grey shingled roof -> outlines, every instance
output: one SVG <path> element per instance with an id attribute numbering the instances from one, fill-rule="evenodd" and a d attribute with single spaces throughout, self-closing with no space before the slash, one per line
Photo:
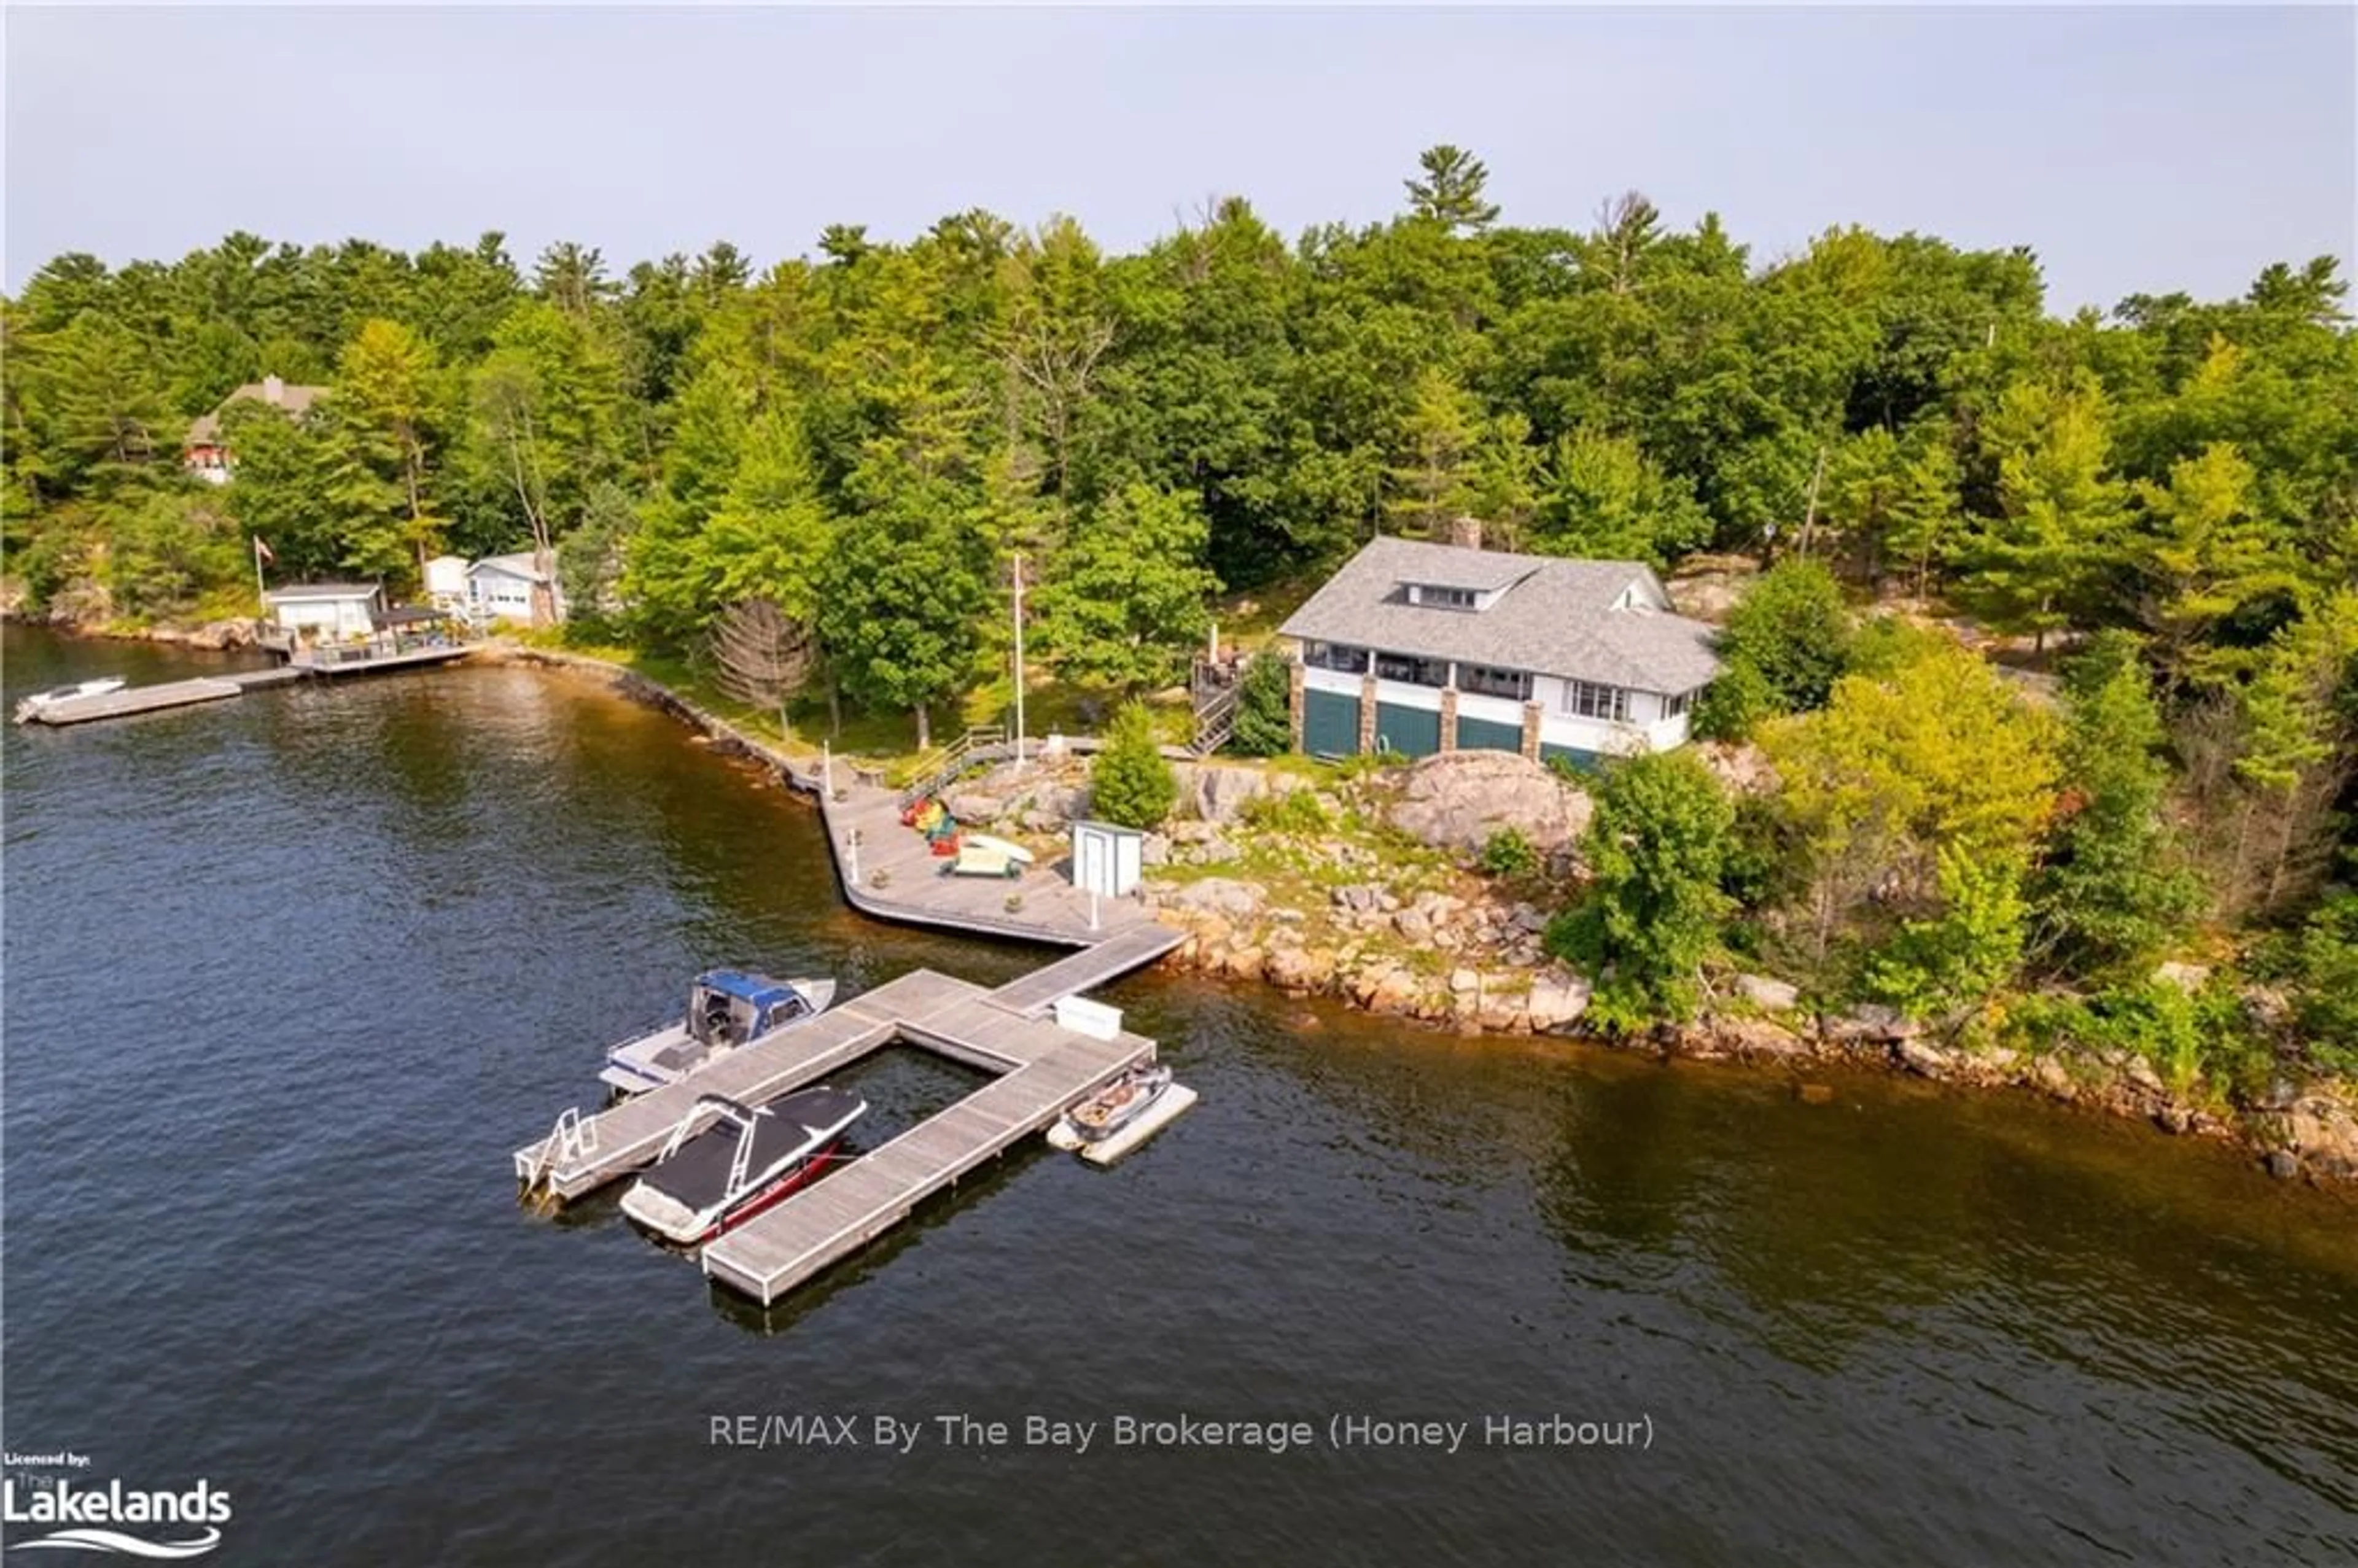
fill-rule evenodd
<path id="1" fill-rule="evenodd" d="M 1368 543 L 1279 629 L 1283 636 L 1369 647 L 1403 654 L 1523 670 L 1676 696 L 1708 683 L 1719 671 L 1712 627 L 1665 611 L 1614 609 L 1613 605 L 1634 580 L 1668 600 L 1651 569 L 1639 562 L 1581 560 L 1476 550 L 1381 536 Z M 1494 585 L 1500 580 L 1513 583 L 1487 611 L 1470 611 L 1408 604 L 1402 587 L 1409 582 L 1460 586 Z"/>

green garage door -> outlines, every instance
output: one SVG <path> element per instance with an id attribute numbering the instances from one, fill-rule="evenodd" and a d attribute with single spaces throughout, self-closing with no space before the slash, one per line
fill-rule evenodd
<path id="1" fill-rule="evenodd" d="M 1360 702 L 1357 697 L 1314 689 L 1304 690 L 1303 750 L 1310 755 L 1350 755 L 1357 751 Z"/>
<path id="2" fill-rule="evenodd" d="M 1461 750 L 1497 750 L 1520 752 L 1521 744 L 1521 730 L 1520 726 L 1461 716 L 1457 722 L 1457 747 Z"/>
<path id="3" fill-rule="evenodd" d="M 1379 703 L 1377 712 L 1378 747 L 1412 759 L 1437 753 L 1441 748 L 1440 717 L 1437 711 Z"/>

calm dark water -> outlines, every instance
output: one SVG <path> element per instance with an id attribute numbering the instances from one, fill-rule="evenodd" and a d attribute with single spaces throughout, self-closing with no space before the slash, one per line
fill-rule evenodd
<path id="1" fill-rule="evenodd" d="M 726 958 L 838 977 L 851 992 L 922 965 L 996 981 L 1037 956 L 877 927 L 838 907 L 813 817 L 646 710 L 525 671 L 469 670 L 255 695 L 205 709 L 5 740 L 5 1442 L 17 1453 L 71 1446 L 130 1486 L 229 1488 L 222 1563 L 1168 1562 L 1832 1563 L 2340 1563 L 2358 1554 L 2358 1206 L 2268 1182 L 2232 1154 L 2006 1098 L 1959 1098 L 1870 1077 L 1808 1107 L 1770 1075 L 1639 1064 L 1577 1045 L 1462 1040 L 1184 980 L 1141 977 L 1110 993 L 1205 1096 L 1198 1110 L 1113 1173 L 1027 1149 L 794 1301 L 766 1313 L 717 1292 L 597 1202 L 546 1220 L 515 1206 L 508 1153 L 590 1090 L 602 1046 L 669 1006 L 694 968 Z M 1309 1418 L 1347 1412 L 1474 1422 L 1466 1450 L 1156 1451 L 946 1448 L 932 1425 L 914 1453 L 714 1447 L 713 1416 L 776 1412 L 859 1416 Z M 7 631 L 8 694 L 107 670 L 159 677 L 204 660 Z M 1483 1417 L 1651 1418 L 1650 1451 L 1482 1449 Z M 899 1054 L 865 1070 L 881 1117 L 908 1119 L 961 1091 L 958 1073 Z"/>

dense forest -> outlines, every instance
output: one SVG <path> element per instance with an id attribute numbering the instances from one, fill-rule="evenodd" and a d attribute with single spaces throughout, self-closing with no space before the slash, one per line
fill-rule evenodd
<path id="1" fill-rule="evenodd" d="M 1476 157 L 1445 146 L 1425 155 L 1392 222 L 1282 237 L 1232 198 L 1133 255 L 1107 256 L 1067 218 L 1027 229 L 977 210 L 895 244 L 846 224 L 763 273 L 730 243 L 611 271 L 596 248 L 559 243 L 520 269 L 498 235 L 408 255 L 361 241 L 305 248 L 238 233 L 172 264 L 59 256 L 5 304 L 6 572 L 26 605 L 88 621 L 181 618 L 251 610 L 249 538 L 265 538 L 286 577 L 361 574 L 411 586 L 426 556 L 551 546 L 584 634 L 700 658 L 719 623 L 757 605 L 797 679 L 858 708 L 917 716 L 1001 668 L 1012 557 L 1025 557 L 1031 645 L 1063 681 L 1127 694 L 1172 681 L 1224 591 L 1280 589 L 1381 532 L 1430 535 L 1470 513 L 1506 547 L 1677 563 L 1704 550 L 1778 562 L 1728 631 L 1729 671 L 1702 717 L 1723 738 L 1755 741 L 1782 785 L 1765 799 L 1697 782 L 1682 764 L 1628 770 L 1602 801 L 1621 854 L 1559 943 L 1610 971 L 1637 1013 L 1686 1009 L 1700 953 L 1748 945 L 1823 994 L 1872 995 L 1924 1014 L 2078 1009 L 2061 1027 L 2161 1040 L 2197 1069 L 2266 1076 L 2259 1047 L 2220 1067 L 2226 989 L 2155 988 L 2143 978 L 2170 954 L 2278 987 L 2316 1061 L 2358 1066 L 2358 900 L 2332 889 L 2346 873 L 2358 694 L 2358 356 L 2334 260 L 2268 265 L 2236 300 L 2136 295 L 2106 315 L 2049 316 L 2036 255 L 1833 228 L 1795 255 L 1757 259 L 1712 216 L 1680 232 L 1633 192 L 1572 229 L 1504 224 Z M 187 425 L 265 373 L 330 389 L 300 420 L 249 401 L 225 413 L 236 478 L 215 489 L 181 471 Z M 1952 641 L 1860 607 L 1897 600 L 1966 618 L 2061 676 L 2056 699 L 2038 702 Z M 1617 923 L 1611 895 L 1653 915 Z"/>

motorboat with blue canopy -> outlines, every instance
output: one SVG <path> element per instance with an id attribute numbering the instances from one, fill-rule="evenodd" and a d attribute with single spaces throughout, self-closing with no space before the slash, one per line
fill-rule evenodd
<path id="1" fill-rule="evenodd" d="M 610 1049 L 600 1078 L 625 1098 L 673 1083 L 727 1053 L 824 1011 L 836 995 L 833 980 L 804 979 L 780 980 L 756 971 L 717 968 L 698 975 L 691 986 L 686 1014 L 678 1022 Z"/>

